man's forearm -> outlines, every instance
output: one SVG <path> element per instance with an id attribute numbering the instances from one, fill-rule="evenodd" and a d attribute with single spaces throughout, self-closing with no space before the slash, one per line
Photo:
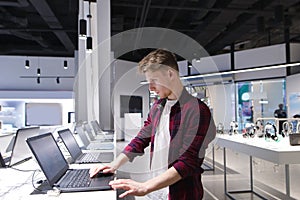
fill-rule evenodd
<path id="1" fill-rule="evenodd" d="M 175 183 L 181 179 L 181 177 L 180 175 L 174 167 L 172 167 L 170 168 L 162 174 L 156 177 L 145 182 L 145 183 L 147 186 L 148 193 L 152 192 L 153 191 L 158 190 L 162 188 L 166 187 Z"/>
<path id="2" fill-rule="evenodd" d="M 124 153 L 120 153 L 118 157 L 111 163 L 113 168 L 117 169 L 124 164 L 129 161 L 129 159 Z"/>

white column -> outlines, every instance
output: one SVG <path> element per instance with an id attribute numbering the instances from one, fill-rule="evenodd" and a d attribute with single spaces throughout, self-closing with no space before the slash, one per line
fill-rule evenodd
<path id="1" fill-rule="evenodd" d="M 99 61 L 98 65 L 99 85 L 99 121 L 102 129 L 113 129 L 112 121 L 111 90 L 111 67 L 112 59 L 110 38 L 111 36 L 111 25 L 110 0 L 102 0 L 97 2 L 97 14 L 98 12 L 97 21 L 97 29 L 98 27 L 97 35 L 98 61 Z"/>
<path id="2" fill-rule="evenodd" d="M 76 113 L 76 121 L 84 121 L 99 120 L 99 101 L 98 82 L 99 78 L 98 73 L 98 59 L 97 44 L 97 4 L 92 2 L 90 5 L 91 7 L 90 11 L 92 16 L 91 21 L 91 26 L 90 28 L 90 23 L 87 17 L 89 13 L 89 4 L 87 1 L 79 0 L 79 19 L 83 18 L 87 20 L 87 36 L 92 36 L 93 40 L 93 49 L 92 53 L 87 53 L 86 48 L 86 40 L 79 39 L 78 44 L 78 70 L 76 80 L 74 86 L 75 95 Z M 84 12 L 81 12 L 83 8 Z M 92 30 L 90 34 L 90 29 Z"/>
<path id="3" fill-rule="evenodd" d="M 92 14 L 91 23 L 91 33 L 93 40 L 93 49 L 92 53 L 86 53 L 86 67 L 87 75 L 86 79 L 87 83 L 87 102 L 88 104 L 87 109 L 88 115 L 87 113 L 88 121 L 94 120 L 98 120 L 99 122 L 99 94 L 98 90 L 99 86 L 99 75 L 98 71 L 99 66 L 98 61 L 98 49 L 97 47 L 98 35 L 97 33 L 99 29 L 97 25 L 98 18 L 97 7 L 97 3 L 91 3 L 91 16 Z M 88 23 L 89 24 L 89 20 Z"/>
<path id="4" fill-rule="evenodd" d="M 75 102 L 75 117 L 77 122 L 83 120 L 81 121 L 86 121 L 87 119 L 87 91 L 86 70 L 86 61 L 85 44 L 86 40 L 83 40 L 78 38 L 78 48 L 77 57 L 76 55 L 78 65 L 77 66 L 77 73 L 74 84 Z M 86 16 L 82 16 L 82 10 L 84 10 L 83 3 L 82 5 L 82 0 L 79 0 L 79 19 L 83 18 Z"/>

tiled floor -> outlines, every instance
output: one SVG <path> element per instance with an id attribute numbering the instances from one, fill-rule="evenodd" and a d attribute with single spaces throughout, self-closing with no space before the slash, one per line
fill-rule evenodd
<path id="1" fill-rule="evenodd" d="M 257 158 L 253 158 L 253 165 L 254 191 L 269 200 L 277 200 L 300 199 L 300 165 L 290 165 L 290 197 L 287 196 L 285 190 L 285 165 L 278 165 Z M 250 188 L 249 156 L 226 149 L 227 168 L 227 187 L 229 191 L 244 190 L 249 190 Z M 202 179 L 205 192 L 204 197 L 205 200 L 224 200 L 231 199 L 225 195 L 224 188 L 223 154 L 223 149 L 216 146 L 214 150 L 215 154 L 215 165 L 213 171 L 209 170 L 205 171 Z M 119 175 L 125 177 L 129 175 L 133 180 L 142 181 L 147 179 L 144 172 L 148 167 L 149 163 L 149 158 L 148 151 L 146 151 L 144 156 L 136 158 L 133 163 L 127 164 L 121 168 Z M 261 199 L 257 196 L 250 193 L 241 193 L 237 194 L 233 194 L 233 197 L 238 200 L 252 200 Z M 208 168 L 212 166 L 212 152 L 211 150 L 207 152 L 204 168 Z M 143 197 L 136 197 L 135 200 L 147 200 Z M 122 150 L 124 144 L 119 144 L 118 150 Z M 300 154 L 298 158 L 294 159 L 300 159 Z M 133 198 L 125 198 L 128 199 L 135 199 Z"/>

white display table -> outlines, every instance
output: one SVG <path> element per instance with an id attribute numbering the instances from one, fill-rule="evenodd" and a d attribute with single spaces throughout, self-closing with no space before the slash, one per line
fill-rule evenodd
<path id="1" fill-rule="evenodd" d="M 266 160 L 274 163 L 281 164 L 285 164 L 286 194 L 290 198 L 290 183 L 289 164 L 300 164 L 299 154 L 300 156 L 300 146 L 291 146 L 289 143 L 289 139 L 287 136 L 278 142 L 272 141 L 267 141 L 263 138 L 253 137 L 255 138 L 243 138 L 242 134 L 234 135 L 222 134 L 217 134 L 215 144 L 223 148 L 224 160 L 224 188 L 226 195 L 233 199 L 233 196 L 229 193 L 240 193 L 251 192 L 255 194 L 263 199 L 266 199 L 258 194 L 253 190 L 253 183 L 252 160 L 252 156 Z M 250 190 L 242 191 L 227 191 L 226 165 L 226 147 L 235 151 L 243 153 L 250 156 Z"/>
<path id="2" fill-rule="evenodd" d="M 45 179 L 43 173 L 35 171 L 35 170 L 39 169 L 36 162 L 32 159 L 25 162 L 12 168 L 0 168 L 0 199 L 3 200 L 21 199 L 28 200 L 53 199 L 65 200 L 76 199 L 97 199 L 116 200 L 116 191 L 112 190 L 104 191 L 80 192 L 66 193 L 62 193 L 56 196 L 50 194 L 39 192 L 36 194 L 31 194 L 34 190 L 33 184 L 37 187 L 36 181 Z M 80 165 L 71 165 L 71 168 L 88 168 L 92 166 L 92 164 L 88 164 Z"/>

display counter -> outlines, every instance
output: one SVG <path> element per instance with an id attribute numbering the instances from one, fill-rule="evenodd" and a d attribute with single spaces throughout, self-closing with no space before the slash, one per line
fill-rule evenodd
<path id="1" fill-rule="evenodd" d="M 223 148 L 224 174 L 224 189 L 227 196 L 232 199 L 236 199 L 231 194 L 238 193 L 243 193 L 250 192 L 255 194 L 261 198 L 267 199 L 260 195 L 256 193 L 253 189 L 253 180 L 252 161 L 252 157 L 256 157 L 265 160 L 278 164 L 281 164 L 285 165 L 285 175 L 286 195 L 290 198 L 290 183 L 289 164 L 299 164 L 300 162 L 299 155 L 300 157 L 300 146 L 292 146 L 291 147 L 288 136 L 277 142 L 271 140 L 267 141 L 263 138 L 253 137 L 255 138 L 245 138 L 240 134 L 233 135 L 223 134 L 217 134 L 215 144 Z M 234 151 L 242 153 L 249 155 L 250 159 L 250 190 L 234 191 L 227 191 L 226 162 L 226 147 Z"/>
<path id="2" fill-rule="evenodd" d="M 5 200 L 17 199 L 28 200 L 53 199 L 67 200 L 74 199 L 97 199 L 116 200 L 116 191 L 112 190 L 104 191 L 78 192 L 66 193 L 62 193 L 58 194 L 52 191 L 48 192 L 35 190 L 34 186 L 37 187 L 40 185 L 37 182 L 45 179 L 37 164 L 34 159 L 25 162 L 12 168 L 0 168 L 0 185 L 1 183 L 0 192 L 0 199 Z M 77 164 L 75 165 L 71 165 L 71 168 L 90 168 L 93 164 Z"/>

